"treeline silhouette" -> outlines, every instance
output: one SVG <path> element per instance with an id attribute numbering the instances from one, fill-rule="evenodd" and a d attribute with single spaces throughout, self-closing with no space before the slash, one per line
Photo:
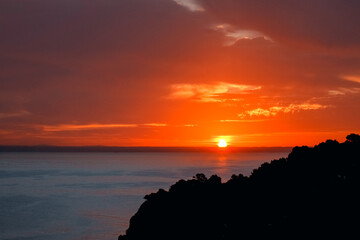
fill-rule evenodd
<path id="1" fill-rule="evenodd" d="M 144 196 L 146 200 L 135 215 L 131 218 L 129 227 L 125 235 L 119 236 L 119 240 L 171 239 L 181 239 L 185 240 L 194 239 L 282 239 L 360 239 L 360 201 L 359 197 L 360 187 L 360 136 L 356 134 L 349 134 L 346 142 L 342 143 L 332 140 L 328 140 L 314 147 L 295 147 L 287 158 L 283 158 L 263 164 L 248 177 L 241 175 L 234 175 L 226 183 L 222 183 L 220 177 L 214 175 L 208 178 L 203 174 L 197 174 L 192 180 L 181 180 L 170 187 L 169 192 L 161 189 L 157 192 Z"/>

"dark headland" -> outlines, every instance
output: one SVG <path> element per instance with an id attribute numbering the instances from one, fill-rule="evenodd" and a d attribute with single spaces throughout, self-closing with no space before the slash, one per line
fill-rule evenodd
<path id="1" fill-rule="evenodd" d="M 295 147 L 287 158 L 283 158 L 262 164 L 259 168 L 254 170 L 250 176 L 234 175 L 227 182 L 222 183 L 220 178 L 215 175 L 208 178 L 203 174 L 197 174 L 192 180 L 181 180 L 171 186 L 168 191 L 161 189 L 157 192 L 145 196 L 146 201 L 142 204 L 137 213 L 131 218 L 129 227 L 125 235 L 119 236 L 119 240 L 172 239 L 186 240 L 193 239 L 201 240 L 214 239 L 326 239 L 360 239 L 360 183 L 360 135 L 350 134 L 344 143 L 328 140 L 313 147 Z"/>

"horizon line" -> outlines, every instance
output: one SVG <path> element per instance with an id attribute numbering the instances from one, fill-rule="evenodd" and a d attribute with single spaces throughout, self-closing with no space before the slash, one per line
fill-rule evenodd
<path id="1" fill-rule="evenodd" d="M 289 146 L 253 147 L 247 147 L 229 146 L 225 148 L 220 148 L 216 146 L 108 146 L 98 145 L 76 146 L 43 145 L 0 145 L 0 152 L 182 152 L 215 152 L 213 151 L 222 152 L 237 152 L 244 151 L 242 152 L 253 151 L 289 151 L 295 146 Z"/>

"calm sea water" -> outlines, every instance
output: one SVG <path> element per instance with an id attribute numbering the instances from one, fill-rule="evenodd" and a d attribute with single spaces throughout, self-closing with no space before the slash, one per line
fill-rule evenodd
<path id="1" fill-rule="evenodd" d="M 231 175 L 240 173 L 248 175 L 263 162 L 287 156 L 288 152 L 268 152 L 226 153 L 183 152 L 153 152 L 149 153 L 0 153 L 0 239 L 14 239 L 58 240 L 85 239 L 89 240 L 96 239 L 117 239 L 118 235 L 126 230 L 130 218 L 137 210 L 144 200 L 143 195 L 156 191 L 160 188 L 166 189 L 180 179 L 190 179 L 197 173 L 204 173 L 208 176 L 216 174 L 222 177 L 223 181 L 227 181 Z"/>

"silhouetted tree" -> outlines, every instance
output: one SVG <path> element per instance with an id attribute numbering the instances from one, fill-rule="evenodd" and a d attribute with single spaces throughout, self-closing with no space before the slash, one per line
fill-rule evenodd
<path id="1" fill-rule="evenodd" d="M 355 143 L 360 143 L 360 136 L 356 134 L 353 133 L 349 135 L 345 138 L 350 142 Z"/>
<path id="2" fill-rule="evenodd" d="M 208 239 L 289 239 L 299 238 L 312 239 L 336 238 L 341 239 L 360 239 L 359 227 L 360 201 L 358 194 L 360 187 L 360 136 L 356 134 L 350 134 L 344 144 L 330 139 L 311 148 L 306 146 L 293 148 L 288 157 L 262 164 L 259 168 L 255 169 L 249 177 L 234 174 L 227 183 L 221 183 L 221 178 L 215 175 L 208 178 L 203 174 L 196 174 L 192 180 L 180 180 L 170 187 L 169 192 L 161 189 L 157 192 L 145 196 L 146 201 L 142 204 L 137 213 L 131 218 L 129 227 L 124 236 L 119 236 L 120 240 L 167 239 L 185 239 L 189 240 Z"/>
<path id="3" fill-rule="evenodd" d="M 199 174 L 196 174 L 193 178 L 202 183 L 206 182 L 207 180 L 207 176 L 206 178 L 205 174 L 201 173 L 197 173 Z"/>

